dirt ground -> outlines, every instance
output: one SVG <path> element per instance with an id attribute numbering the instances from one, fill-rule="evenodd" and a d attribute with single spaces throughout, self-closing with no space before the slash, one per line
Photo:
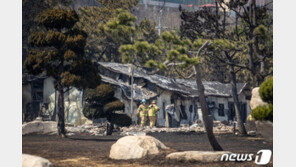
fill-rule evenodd
<path id="1" fill-rule="evenodd" d="M 246 166 L 258 166 L 253 162 L 224 162 L 210 163 L 174 162 L 165 160 L 165 157 L 169 152 L 160 154 L 162 155 L 153 156 L 149 156 L 145 158 L 137 160 L 130 160 L 126 161 L 120 160 L 113 160 L 108 158 L 109 152 L 111 147 L 118 139 L 122 137 L 117 134 L 113 134 L 112 136 L 103 136 L 99 137 L 89 136 L 82 134 L 62 139 L 55 135 L 39 135 L 36 134 L 32 135 L 27 135 L 22 137 L 22 151 L 25 153 L 40 156 L 48 159 L 52 162 L 54 166 L 61 167 L 84 167 L 107 166 L 184 166 L 207 166 L 212 167 L 217 166 L 237 166 L 241 167 Z M 205 134 L 187 133 L 152 133 L 147 135 L 153 136 L 175 151 L 186 151 L 190 150 L 211 151 L 211 147 Z M 223 149 L 235 153 L 252 153 L 256 154 L 260 149 L 268 149 L 272 150 L 272 143 L 266 143 L 259 137 L 241 137 L 230 134 L 221 134 L 216 136 Z M 272 160 L 267 166 L 272 166 Z"/>

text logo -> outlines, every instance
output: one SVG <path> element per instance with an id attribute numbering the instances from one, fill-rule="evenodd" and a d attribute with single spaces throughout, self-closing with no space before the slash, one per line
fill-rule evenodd
<path id="1" fill-rule="evenodd" d="M 232 153 L 230 154 L 223 154 L 221 157 L 221 161 L 236 161 L 240 162 L 247 161 L 252 161 L 254 158 L 254 154 L 240 154 Z M 271 158 L 272 153 L 271 150 L 259 150 L 255 156 L 255 163 L 259 165 L 264 165 L 268 164 Z"/>
<path id="2" fill-rule="evenodd" d="M 259 165 L 264 165 L 268 164 L 271 158 L 272 153 L 271 150 L 261 150 L 259 151 L 258 151 L 256 156 L 255 159 L 255 163 Z"/>

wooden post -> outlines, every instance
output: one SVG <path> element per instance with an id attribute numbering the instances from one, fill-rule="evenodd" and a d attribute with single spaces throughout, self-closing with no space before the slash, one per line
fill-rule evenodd
<path id="1" fill-rule="evenodd" d="M 236 122 L 234 120 L 233 125 L 233 132 L 235 135 L 236 131 Z"/>
<path id="2" fill-rule="evenodd" d="M 165 127 L 169 128 L 169 119 L 168 112 L 165 111 L 165 118 L 166 122 L 165 123 Z M 164 108 L 164 110 L 165 110 L 165 109 Z"/>
<path id="3" fill-rule="evenodd" d="M 56 121 L 56 115 L 57 111 L 56 113 L 57 109 L 57 104 L 56 106 L 57 100 L 57 90 L 56 89 L 54 95 L 55 93 L 54 105 L 54 111 L 51 118 L 51 121 Z"/>

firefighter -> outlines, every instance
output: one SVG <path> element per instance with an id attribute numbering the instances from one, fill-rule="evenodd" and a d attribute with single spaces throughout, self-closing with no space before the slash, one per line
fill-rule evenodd
<path id="1" fill-rule="evenodd" d="M 148 117 L 149 115 L 150 125 L 151 128 L 155 126 L 156 118 L 156 112 L 157 112 L 161 109 L 156 105 L 156 101 L 154 99 L 151 104 L 150 106 L 149 104 Z"/>
<path id="2" fill-rule="evenodd" d="M 144 127 L 145 124 L 147 119 L 148 113 L 148 105 L 146 103 L 146 99 L 144 99 L 140 102 L 142 103 L 138 108 L 137 113 L 140 114 L 141 122 L 141 127 Z"/>

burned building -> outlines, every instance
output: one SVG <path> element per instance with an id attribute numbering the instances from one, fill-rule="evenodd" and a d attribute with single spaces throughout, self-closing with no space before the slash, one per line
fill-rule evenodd
<path id="1" fill-rule="evenodd" d="M 145 69 L 135 68 L 134 75 L 133 111 L 131 111 L 131 78 L 128 64 L 124 64 L 105 62 L 98 62 L 97 64 L 103 83 L 111 84 L 115 90 L 115 96 L 121 100 L 125 105 L 124 112 L 136 120 L 136 110 L 143 98 L 150 102 L 155 99 L 160 109 L 157 116 L 157 126 L 165 126 L 167 122 L 171 126 L 178 126 L 181 124 L 191 124 L 198 120 L 202 120 L 202 114 L 199 102 L 199 96 L 197 87 L 195 81 L 189 80 L 169 78 L 161 75 L 149 75 Z M 39 110 L 39 106 L 43 103 L 47 105 L 47 110 L 51 118 L 55 118 L 56 112 L 56 92 L 54 89 L 54 79 L 50 77 L 45 77 L 37 79 L 28 79 L 23 84 L 23 113 L 33 112 L 33 117 L 37 116 Z M 233 99 L 231 93 L 231 85 L 218 82 L 203 81 L 205 92 L 210 112 L 213 116 L 214 120 L 227 121 L 234 120 L 235 116 Z M 77 125 L 82 124 L 88 120 L 82 115 L 83 103 L 83 92 L 74 88 L 67 90 L 64 95 L 65 103 L 65 122 Z M 242 115 L 244 122 L 251 111 L 249 104 L 250 96 L 251 92 L 249 87 L 244 83 L 238 83 L 238 87 L 239 97 Z M 165 108 L 170 108 L 169 113 Z"/>
<path id="2" fill-rule="evenodd" d="M 47 113 L 42 112 L 42 118 L 47 117 L 47 120 L 51 120 L 53 121 L 57 120 L 57 92 L 55 89 L 55 82 L 54 78 L 45 76 L 35 76 L 24 74 L 22 84 L 22 121 L 27 122 L 35 120 L 38 115 L 41 111 L 43 106 Z M 85 123 L 88 120 L 83 116 L 82 111 L 83 107 L 82 92 L 74 88 L 65 88 L 64 100 L 65 120 L 66 124 L 67 123 L 78 125 Z"/>
<path id="3" fill-rule="evenodd" d="M 54 85 L 54 79 L 50 77 L 44 76 L 36 76 L 25 74 L 23 74 L 22 81 L 22 116 L 22 120 L 27 122 L 30 121 L 34 120 L 38 115 L 41 109 L 41 105 L 47 109 L 50 102 L 49 98 L 51 94 L 55 92 Z"/>
<path id="4" fill-rule="evenodd" d="M 152 75 L 148 75 L 144 69 L 139 68 L 135 68 L 134 73 L 134 96 L 133 111 L 131 111 L 131 105 L 130 101 L 131 97 L 131 91 L 129 65 L 124 64 L 99 62 L 98 64 L 103 83 L 104 82 L 110 84 L 117 88 L 115 96 L 125 103 L 125 112 L 135 119 L 136 110 L 140 103 L 140 100 L 145 99 L 149 102 L 153 100 L 157 100 L 157 104 L 160 108 L 157 118 L 158 125 L 164 126 L 167 118 L 169 121 L 171 126 L 177 126 L 180 124 L 190 124 L 197 120 L 202 120 L 202 115 L 199 103 L 199 96 L 197 87 L 195 81 L 191 80 L 178 79 L 170 78 L 156 74 Z M 226 121 L 234 120 L 235 114 L 234 109 L 234 105 L 231 93 L 231 85 L 218 82 L 214 82 L 204 81 L 205 93 L 207 97 L 208 105 L 211 114 L 215 120 Z M 239 99 L 241 103 L 241 110 L 243 119 L 245 122 L 247 115 L 250 115 L 251 110 L 249 106 L 250 94 L 250 88 L 244 83 L 238 83 Z M 173 104 L 174 112 L 174 118 L 170 115 L 166 114 L 165 107 Z"/>

